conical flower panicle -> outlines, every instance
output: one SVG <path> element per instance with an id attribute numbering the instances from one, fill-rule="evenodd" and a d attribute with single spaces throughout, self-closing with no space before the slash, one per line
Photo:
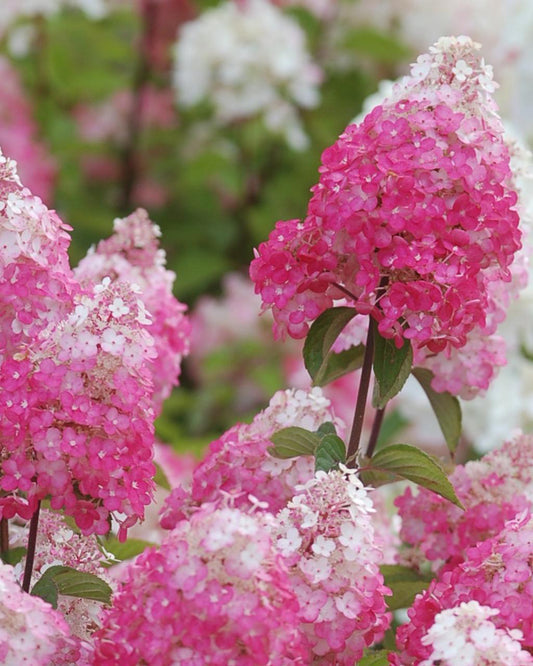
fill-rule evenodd
<path id="1" fill-rule="evenodd" d="M 358 124 L 349 125 L 335 144 L 323 152 L 319 183 L 313 187 L 305 220 L 278 222 L 268 241 L 260 245 L 249 270 L 265 307 L 273 310 L 276 333 L 304 338 L 311 323 L 320 313 L 348 294 L 359 313 L 372 314 L 383 337 L 393 338 L 399 347 L 408 338 L 419 356 L 463 348 L 474 333 L 492 334 L 503 309 L 494 297 L 493 284 L 510 283 L 512 263 L 521 245 L 516 188 L 511 174 L 509 153 L 491 95 L 493 89 L 492 72 L 478 55 L 479 46 L 466 37 L 443 38 L 413 65 L 411 73 L 393 88 L 391 96 L 375 108 Z"/>

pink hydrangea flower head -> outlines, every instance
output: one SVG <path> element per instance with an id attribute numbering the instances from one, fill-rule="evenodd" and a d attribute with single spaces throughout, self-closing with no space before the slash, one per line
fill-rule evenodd
<path id="1" fill-rule="evenodd" d="M 276 663 L 282 666 L 308 663 L 305 640 L 298 628 L 298 603 L 290 587 L 286 569 L 272 542 L 268 514 L 247 512 L 232 508 L 206 504 L 187 521 L 180 522 L 159 548 L 146 550 L 128 567 L 112 607 L 104 613 L 102 630 L 96 634 L 96 666 L 120 663 L 129 666 L 145 663 L 155 666 L 169 666 L 173 664 L 199 664 L 256 666 Z"/>
<path id="2" fill-rule="evenodd" d="M 82 260 L 74 273 L 81 283 L 99 281 L 105 277 L 138 285 L 143 303 L 151 316 L 150 332 L 154 340 L 154 348 L 157 355 L 151 364 L 154 384 L 154 407 L 158 413 L 162 404 L 178 381 L 182 358 L 189 352 L 190 324 L 185 312 L 187 308 L 172 295 L 172 287 L 176 276 L 172 271 L 165 269 L 165 252 L 160 248 L 158 239 L 161 234 L 159 227 L 151 222 L 145 210 L 139 209 L 128 217 L 114 220 L 114 235 L 103 241 Z M 116 308 L 126 307 L 117 301 Z"/>
<path id="3" fill-rule="evenodd" d="M 415 496 L 409 488 L 395 500 L 401 519 L 400 537 L 409 547 L 401 554 L 406 564 L 417 563 L 429 558 L 435 568 L 452 566 L 463 560 L 468 549 L 478 542 L 498 534 L 507 522 L 525 510 L 530 509 L 533 486 L 533 475 L 530 462 L 533 454 L 533 436 L 521 435 L 485 455 L 481 460 L 468 462 L 464 465 L 458 465 L 449 477 L 458 497 L 465 507 L 464 511 L 428 490 L 420 488 Z"/>
<path id="4" fill-rule="evenodd" d="M 71 307 L 72 295 L 78 291 L 69 266 L 67 250 L 70 242 L 69 227 L 61 221 L 54 211 L 50 210 L 20 182 L 15 162 L 0 153 L 0 363 L 9 356 L 15 357 L 20 348 L 32 341 L 50 322 L 64 314 Z"/>
<path id="5" fill-rule="evenodd" d="M 176 523 L 205 502 L 221 502 L 230 496 L 235 506 L 241 508 L 259 504 L 265 509 L 275 512 L 282 508 L 294 494 L 296 486 L 313 478 L 315 460 L 309 456 L 286 459 L 273 458 L 267 450 L 272 444 L 269 438 L 276 431 L 288 426 L 299 426 L 315 431 L 323 422 L 336 420 L 330 409 L 330 402 L 324 396 L 320 388 L 316 387 L 310 391 L 296 390 L 278 391 L 272 398 L 268 407 L 257 415 L 251 424 L 236 424 L 220 438 L 211 443 L 204 459 L 195 469 L 190 490 L 179 487 L 172 491 L 163 508 L 161 525 L 170 530 Z"/>
<path id="6" fill-rule="evenodd" d="M 492 616 L 492 621 L 497 628 L 506 631 L 519 630 L 514 636 L 523 649 L 530 651 L 533 646 L 533 580 L 531 566 L 533 554 L 533 523 L 529 514 L 525 513 L 508 523 L 498 535 L 479 543 L 467 551 L 465 561 L 450 570 L 445 570 L 438 578 L 433 580 L 427 590 L 417 596 L 413 605 L 408 611 L 409 621 L 397 629 L 397 645 L 401 651 L 396 664 L 421 664 L 433 654 L 429 639 L 425 638 L 440 612 L 459 605 L 463 602 L 476 601 L 482 606 L 493 608 L 497 613 Z"/>
<path id="7" fill-rule="evenodd" d="M 68 626 L 60 613 L 52 608 L 52 606 L 40 598 L 24 592 L 17 581 L 12 567 L 0 562 L 0 662 L 9 666 L 50 666 L 71 643 Z"/>
<path id="8" fill-rule="evenodd" d="M 499 613 L 496 609 L 481 605 L 476 601 L 469 601 L 452 608 L 442 611 L 436 615 L 434 623 L 422 639 L 422 643 L 433 648 L 430 657 L 420 662 L 420 666 L 464 666 L 470 664 L 477 666 L 489 666 L 494 663 L 503 666 L 520 666 L 533 663 L 533 656 L 521 648 L 520 641 L 522 635 L 520 631 L 497 628 L 490 618 Z"/>
<path id="9" fill-rule="evenodd" d="M 276 516 L 277 546 L 290 568 L 290 579 L 299 601 L 302 626 L 316 659 L 322 664 L 351 665 L 361 657 L 365 648 L 381 639 L 390 622 L 384 598 L 390 591 L 384 584 L 379 568 L 383 558 L 382 549 L 376 544 L 371 518 L 373 508 L 371 499 L 354 471 L 345 468 L 340 471 L 318 472 Z"/>
<path id="10" fill-rule="evenodd" d="M 154 354 L 153 340 L 148 330 L 150 322 L 139 294 L 126 282 L 113 283 L 107 278 L 92 289 L 79 294 L 69 315 L 47 327 L 29 348 L 15 370 L 19 375 L 6 384 L 2 397 L 5 407 L 2 424 L 5 436 L 0 458 L 2 467 L 0 504 L 5 518 L 18 514 L 29 519 L 39 499 L 50 497 L 52 509 L 64 508 L 67 514 L 74 517 L 83 534 L 107 533 L 110 513 L 121 513 L 123 530 L 143 517 L 144 508 L 150 501 L 153 484 L 153 422 L 151 373 L 148 365 Z"/>
<path id="11" fill-rule="evenodd" d="M 360 124 L 349 125 L 335 144 L 323 152 L 319 183 L 313 188 L 306 219 L 278 223 L 267 242 L 260 245 L 249 271 L 265 306 L 273 309 L 277 333 L 303 338 L 312 320 L 348 293 L 360 314 L 370 314 L 376 319 L 380 333 L 400 345 L 408 338 L 415 348 L 425 348 L 432 354 L 448 348 L 462 348 L 473 330 L 493 332 L 491 309 L 495 308 L 489 284 L 511 281 L 510 267 L 520 244 L 517 203 L 502 127 L 492 99 L 492 74 L 479 55 L 479 46 L 466 37 L 442 38 L 413 67 L 410 75 L 395 85 L 391 96 L 367 115 Z"/>

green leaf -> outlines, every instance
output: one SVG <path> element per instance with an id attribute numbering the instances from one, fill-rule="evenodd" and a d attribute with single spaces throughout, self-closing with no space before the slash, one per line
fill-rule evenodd
<path id="1" fill-rule="evenodd" d="M 341 332 L 347 324 L 357 313 L 354 308 L 346 307 L 337 307 L 326 310 L 315 320 L 310 329 L 304 344 L 303 354 L 305 367 L 309 373 L 314 384 L 320 386 L 351 371 L 361 367 L 364 354 L 364 347 L 360 345 L 338 353 L 332 352 L 331 348 Z"/>
<path id="2" fill-rule="evenodd" d="M 40 597 L 45 601 L 51 604 L 54 609 L 57 609 L 58 595 L 59 593 L 57 584 L 51 575 L 47 576 L 47 572 L 56 567 L 50 567 L 41 577 L 33 587 L 31 591 L 32 595 Z"/>
<path id="3" fill-rule="evenodd" d="M 327 472 L 338 467 L 339 463 L 345 463 L 346 459 L 346 448 L 342 439 L 336 435 L 332 434 L 324 434 L 320 440 L 315 453 L 315 471 L 323 471 Z"/>
<path id="4" fill-rule="evenodd" d="M 404 417 L 398 409 L 394 409 L 385 414 L 383 422 L 380 431 L 377 444 L 378 449 L 390 444 L 392 444 L 394 439 L 398 440 L 398 434 L 409 425 L 409 421 Z"/>
<path id="5" fill-rule="evenodd" d="M 375 329 L 375 346 L 373 366 L 376 381 L 374 387 L 373 406 L 379 409 L 384 408 L 390 399 L 399 393 L 411 371 L 413 356 L 411 344 L 408 340 L 404 340 L 402 347 L 398 349 L 393 341 L 382 337 L 378 332 L 375 323 L 371 322 Z"/>
<path id="6" fill-rule="evenodd" d="M 453 455 L 458 445 L 462 429 L 462 417 L 460 404 L 458 399 L 454 396 L 447 392 L 440 393 L 435 391 L 431 386 L 431 382 L 433 378 L 433 373 L 429 370 L 422 368 L 413 368 L 412 373 L 421 385 L 427 396 L 434 412 L 448 447 L 452 455 Z"/>
<path id="7" fill-rule="evenodd" d="M 379 451 L 370 459 L 362 459 L 361 464 L 362 470 L 361 477 L 366 484 L 379 485 L 385 483 L 395 481 L 401 478 L 409 480 L 438 494 L 461 508 L 464 508 L 456 495 L 453 487 L 442 468 L 436 459 L 416 447 L 405 444 L 396 444 L 384 448 Z"/>
<path id="8" fill-rule="evenodd" d="M 16 547 L 4 552 L 0 553 L 0 558 L 3 563 L 8 564 L 13 566 L 17 564 L 22 560 L 26 553 L 26 548 L 22 547 Z"/>
<path id="9" fill-rule="evenodd" d="M 390 588 L 392 592 L 392 596 L 386 596 L 386 602 L 388 607 L 391 611 L 409 607 L 413 602 L 416 595 L 428 588 L 431 577 L 423 575 L 407 567 L 400 565 L 383 565 L 379 568 L 384 577 L 385 585 Z"/>
<path id="10" fill-rule="evenodd" d="M 356 346 L 352 346 L 346 350 L 339 352 L 330 351 L 327 356 L 325 365 L 314 381 L 314 385 L 323 386 L 341 377 L 362 367 L 365 350 L 365 346 L 362 344 Z"/>
<path id="11" fill-rule="evenodd" d="M 386 650 L 372 650 L 368 649 L 370 650 L 365 650 L 364 656 L 357 662 L 357 666 L 388 666 L 389 664 L 388 655 L 390 653 Z"/>
<path id="12" fill-rule="evenodd" d="M 166 475 L 161 467 L 158 463 L 154 463 L 156 470 L 154 477 L 154 482 L 159 486 L 167 490 L 171 490 L 171 487 Z"/>
<path id="13" fill-rule="evenodd" d="M 141 553 L 147 548 L 155 545 L 153 543 L 139 539 L 130 538 L 124 542 L 120 542 L 116 537 L 110 537 L 103 542 L 102 546 L 104 550 L 118 560 L 122 561 L 134 558 Z M 108 564 L 113 565 L 112 561 Z"/>
<path id="14" fill-rule="evenodd" d="M 332 434 L 337 435 L 335 425 L 331 422 L 328 421 L 320 425 L 316 432 L 320 435 Z"/>
<path id="15" fill-rule="evenodd" d="M 110 603 L 112 591 L 109 584 L 94 574 L 79 571 L 67 566 L 56 565 L 47 569 L 32 589 L 31 594 L 42 598 L 56 608 L 59 594 L 98 601 L 106 604 Z"/>
<path id="16" fill-rule="evenodd" d="M 278 431 L 271 436 L 270 439 L 274 446 L 268 447 L 268 451 L 272 456 L 285 459 L 305 455 L 314 455 L 316 448 L 320 441 L 321 437 L 319 434 L 312 432 L 300 427 L 289 427 Z"/>

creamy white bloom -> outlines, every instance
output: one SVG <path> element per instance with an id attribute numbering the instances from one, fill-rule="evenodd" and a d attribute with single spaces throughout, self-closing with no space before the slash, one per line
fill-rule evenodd
<path id="1" fill-rule="evenodd" d="M 432 666 L 436 664 L 443 666 L 490 666 L 494 664 L 513 666 L 533 663 L 533 657 L 527 652 L 522 650 L 520 643 L 522 632 L 518 630 L 510 630 L 497 628 L 490 618 L 498 614 L 498 610 L 479 604 L 476 600 L 462 603 L 456 607 L 444 610 L 437 614 L 434 623 L 422 639 L 422 643 L 432 647 L 432 654 L 429 658 L 420 662 L 420 666 Z"/>
<path id="2" fill-rule="evenodd" d="M 304 33 L 298 24 L 266 0 L 249 0 L 244 4 L 226 2 L 205 12 L 196 19 L 185 24 L 181 29 L 175 48 L 174 84 L 179 104 L 187 108 L 206 100 L 212 104 L 216 121 L 221 124 L 257 116 L 261 116 L 269 130 L 283 135 L 292 148 L 303 149 L 308 143 L 298 118 L 297 109 L 315 107 L 319 100 L 318 85 L 321 79 L 321 71 L 312 61 L 306 49 Z"/>

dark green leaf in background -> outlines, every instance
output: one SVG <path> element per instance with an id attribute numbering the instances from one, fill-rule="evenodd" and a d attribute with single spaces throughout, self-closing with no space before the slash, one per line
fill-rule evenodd
<path id="1" fill-rule="evenodd" d="M 78 571 L 68 566 L 55 565 L 46 570 L 31 590 L 31 594 L 40 597 L 51 604 L 55 608 L 57 607 L 58 595 L 63 595 L 94 600 L 104 603 L 110 603 L 112 591 L 109 584 L 94 574 Z"/>
<path id="2" fill-rule="evenodd" d="M 400 392 L 411 371 L 413 356 L 411 344 L 408 340 L 404 340 L 402 347 L 397 348 L 393 340 L 384 338 L 378 333 L 376 324 L 372 323 L 375 327 L 375 346 L 373 366 L 375 378 L 373 401 L 373 406 L 379 409 L 384 408 L 391 399 Z"/>
<path id="3" fill-rule="evenodd" d="M 446 442 L 451 453 L 453 455 L 458 445 L 462 429 L 462 416 L 459 400 L 448 392 L 438 393 L 431 386 L 431 382 L 433 378 L 433 373 L 429 370 L 422 368 L 414 368 L 411 373 L 419 382 L 426 394 L 437 419 Z"/>
<path id="4" fill-rule="evenodd" d="M 390 588 L 392 592 L 392 596 L 386 596 L 385 600 L 390 611 L 409 607 L 414 602 L 415 595 L 427 589 L 431 580 L 431 576 L 421 574 L 407 567 L 400 565 L 383 565 L 379 568 L 384 577 L 385 585 Z"/>
<path id="5" fill-rule="evenodd" d="M 320 386 L 353 370 L 361 367 L 365 348 L 356 347 L 337 354 L 330 350 L 342 331 L 348 323 L 357 313 L 354 308 L 344 307 L 336 307 L 324 311 L 313 323 L 305 340 L 303 352 L 305 366 L 314 384 Z"/>

